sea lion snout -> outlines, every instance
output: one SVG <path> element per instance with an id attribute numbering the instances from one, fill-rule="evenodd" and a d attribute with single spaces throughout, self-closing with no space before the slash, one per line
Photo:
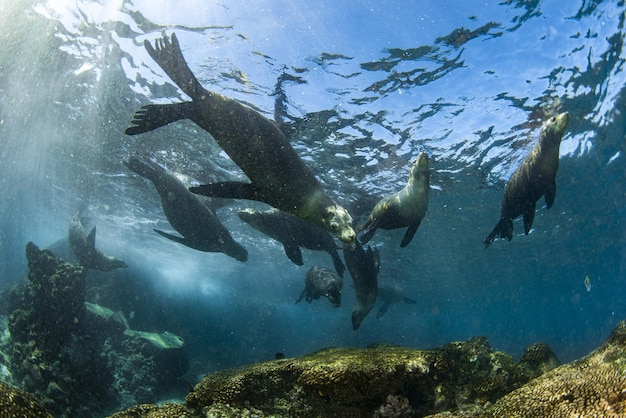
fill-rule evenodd
<path id="1" fill-rule="evenodd" d="M 346 243 L 352 243 L 356 238 L 356 233 L 352 227 L 353 219 L 347 210 L 340 206 L 336 205 L 327 208 L 327 220 L 330 231 L 342 241 Z"/>

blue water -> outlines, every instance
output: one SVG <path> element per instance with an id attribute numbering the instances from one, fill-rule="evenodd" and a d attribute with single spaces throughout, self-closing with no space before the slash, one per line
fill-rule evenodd
<path id="1" fill-rule="evenodd" d="M 626 314 L 626 221 L 624 22 L 624 1 L 431 1 L 407 2 L 299 1 L 69 1 L 22 1 L 0 4 L 0 127 L 0 288 L 10 287 L 26 274 L 25 245 L 29 240 L 44 248 L 66 239 L 69 219 L 84 204 L 97 228 L 97 247 L 128 262 L 130 268 L 107 273 L 89 272 L 89 299 L 132 317 L 133 329 L 174 332 L 184 338 L 197 373 L 270 359 L 279 351 L 294 357 L 326 346 L 361 346 L 382 341 L 423 349 L 479 335 L 487 336 L 493 347 L 518 356 L 530 343 L 547 341 L 563 362 L 578 358 L 599 345 Z M 126 170 L 121 161 L 132 154 L 150 155 L 189 184 L 245 177 L 205 132 L 187 120 L 138 137 L 123 135 L 136 109 L 146 103 L 167 103 L 186 99 L 145 52 L 142 41 L 156 39 L 162 33 L 176 33 L 188 63 L 204 86 L 252 106 L 289 129 L 294 147 L 337 201 L 352 209 L 354 217 L 363 216 L 377 199 L 404 186 L 410 162 L 423 150 L 432 158 L 431 197 L 427 214 L 409 247 L 398 248 L 404 230 L 378 231 L 371 243 L 381 251 L 380 283 L 394 283 L 418 303 L 393 305 L 379 321 L 372 312 L 355 333 L 349 319 L 355 297 L 346 274 L 342 307 L 334 310 L 326 300 L 295 304 L 309 266 L 332 264 L 327 254 L 305 250 L 302 268 L 291 263 L 277 244 L 237 219 L 237 209 L 265 206 L 242 200 L 217 212 L 236 240 L 250 251 L 245 264 L 223 255 L 198 252 L 158 237 L 151 229 L 171 230 L 152 184 Z M 516 221 L 513 241 L 497 241 L 486 251 L 481 242 L 497 222 L 504 183 L 534 145 L 546 112 L 568 111 L 571 119 L 561 146 L 556 201 L 549 211 L 540 202 L 531 233 L 524 237 L 521 221 Z M 592 290 L 585 289 L 584 276 L 589 276 Z"/>

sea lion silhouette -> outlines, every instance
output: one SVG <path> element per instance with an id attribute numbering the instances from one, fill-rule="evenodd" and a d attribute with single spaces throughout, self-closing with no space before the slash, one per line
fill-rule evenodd
<path id="1" fill-rule="evenodd" d="M 124 164 L 127 168 L 151 181 L 160 195 L 163 210 L 171 226 L 184 237 L 182 238 L 154 228 L 154 231 L 164 237 L 196 250 L 207 252 L 221 252 L 240 261 L 245 262 L 249 256 L 247 250 L 233 239 L 230 233 L 213 212 L 202 202 L 198 196 L 190 192 L 183 183 L 156 163 L 135 157 L 130 157 Z"/>
<path id="2" fill-rule="evenodd" d="M 377 228 L 392 229 L 408 227 L 400 246 L 404 247 L 409 244 L 427 211 L 429 199 L 430 180 L 428 155 L 421 151 L 411 168 L 407 185 L 400 191 L 382 199 L 376 204 L 365 223 L 356 230 L 365 232 L 359 240 L 364 244 L 372 238 Z"/>
<path id="3" fill-rule="evenodd" d="M 523 214 L 525 235 L 528 235 L 534 219 L 536 202 L 545 195 L 546 208 L 550 209 L 554 203 L 556 192 L 556 175 L 559 163 L 559 146 L 569 119 L 569 115 L 565 112 L 551 118 L 544 123 L 538 142 L 529 154 L 513 174 L 505 187 L 501 207 L 501 218 L 490 234 L 485 238 L 484 243 L 485 249 L 491 244 L 497 235 L 510 241 L 513 234 L 513 219 Z"/>
<path id="4" fill-rule="evenodd" d="M 343 285 L 343 281 L 339 275 L 325 267 L 319 266 L 314 266 L 309 269 L 305 277 L 305 287 L 296 301 L 298 304 L 304 297 L 309 304 L 314 300 L 316 300 L 323 296 L 327 297 L 331 303 L 333 307 L 339 307 L 341 303 L 341 292 Z"/>
<path id="5" fill-rule="evenodd" d="M 285 253 L 292 262 L 297 265 L 303 265 L 302 253 L 300 247 L 309 249 L 326 251 L 331 255 L 335 268 L 339 276 L 343 276 L 345 269 L 338 252 L 334 238 L 329 232 L 300 218 L 276 209 L 272 209 L 262 212 L 248 208 L 238 212 L 240 219 L 259 231 L 283 244 Z"/>
<path id="6" fill-rule="evenodd" d="M 82 219 L 82 210 L 80 210 L 70 219 L 69 230 L 69 245 L 83 267 L 88 270 L 92 269 L 103 271 L 109 271 L 120 268 L 126 268 L 127 264 L 123 261 L 114 257 L 106 255 L 101 251 L 95 247 L 96 226 L 95 225 L 87 235 Z"/>

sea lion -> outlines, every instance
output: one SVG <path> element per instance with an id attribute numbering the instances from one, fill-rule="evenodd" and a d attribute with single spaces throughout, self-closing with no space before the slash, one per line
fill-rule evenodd
<path id="1" fill-rule="evenodd" d="M 372 238 L 377 228 L 392 229 L 408 227 L 400 246 L 404 247 L 409 244 L 426 213 L 429 200 L 430 180 L 428 155 L 421 151 L 410 170 L 409 178 L 406 186 L 398 192 L 382 199 L 377 203 L 364 224 L 358 228 L 356 232 L 365 231 L 360 240 L 364 245 Z"/>
<path id="2" fill-rule="evenodd" d="M 248 208 L 238 212 L 240 219 L 259 231 L 283 244 L 285 253 L 291 261 L 297 265 L 303 265 L 301 246 L 308 249 L 326 251 L 331 255 L 337 273 L 343 277 L 345 268 L 338 253 L 334 238 L 329 232 L 295 216 L 276 209 L 272 209 L 262 212 Z"/>
<path id="3" fill-rule="evenodd" d="M 247 250 L 233 239 L 230 233 L 213 212 L 202 202 L 198 196 L 190 192 L 183 183 L 156 163 L 131 156 L 124 164 L 127 168 L 151 181 L 160 195 L 162 207 L 166 217 L 174 229 L 183 236 L 182 238 L 156 229 L 154 231 L 164 237 L 196 250 L 207 252 L 220 252 L 245 263 L 248 257 Z"/>
<path id="4" fill-rule="evenodd" d="M 314 299 L 316 300 L 323 296 L 327 297 L 331 303 L 333 307 L 340 307 L 341 301 L 341 292 L 343 284 L 343 280 L 339 275 L 325 267 L 315 266 L 309 269 L 305 277 L 305 287 L 296 301 L 298 304 L 304 297 L 310 304 Z"/>
<path id="5" fill-rule="evenodd" d="M 377 249 L 372 250 L 369 246 L 366 252 L 357 239 L 352 243 L 344 243 L 343 253 L 346 264 L 352 278 L 356 294 L 356 303 L 352 311 L 352 320 L 353 330 L 357 330 L 365 316 L 370 312 L 376 301 L 378 285 L 377 284 L 377 276 L 379 269 L 379 255 Z"/>
<path id="6" fill-rule="evenodd" d="M 404 295 L 402 290 L 395 286 L 378 286 L 377 297 L 383 301 L 383 303 L 379 309 L 376 316 L 377 319 L 381 318 L 388 310 L 391 304 L 403 302 L 409 304 L 416 304 L 416 301 L 412 299 L 405 296 Z"/>
<path id="7" fill-rule="evenodd" d="M 352 218 L 346 209 L 338 205 L 327 195 L 319 182 L 295 151 L 277 125 L 256 111 L 235 101 L 214 92 L 208 91 L 202 87 L 188 66 L 182 54 L 176 37 L 173 33 L 170 39 L 166 36 L 156 41 L 154 47 L 146 40 L 145 47 L 150 55 L 180 89 L 191 98 L 191 102 L 162 105 L 147 105 L 135 113 L 131 126 L 125 132 L 129 135 L 147 132 L 181 119 L 189 119 L 211 134 L 222 148 L 250 179 L 251 183 L 231 182 L 217 183 L 190 188 L 192 192 L 208 196 L 254 200 L 258 200 L 302 218 L 327 230 L 345 242 L 352 242 L 356 236 L 352 226 Z"/>
<path id="8" fill-rule="evenodd" d="M 93 269 L 103 271 L 109 271 L 120 268 L 126 268 L 127 264 L 123 261 L 114 257 L 106 255 L 95 247 L 95 241 L 96 229 L 95 225 L 87 235 L 81 218 L 83 210 L 79 210 L 72 218 L 69 225 L 69 243 L 72 250 L 82 266 L 87 270 Z"/>
<path id="9" fill-rule="evenodd" d="M 528 235 L 534 218 L 536 202 L 545 195 L 546 208 L 550 209 L 554 202 L 556 191 L 556 183 L 555 179 L 559 163 L 559 146 L 569 119 L 567 112 L 552 117 L 544 123 L 538 142 L 529 154 L 513 174 L 505 187 L 501 207 L 501 218 L 491 233 L 485 238 L 484 243 L 485 249 L 491 244 L 497 235 L 510 241 L 513 234 L 513 219 L 523 214 L 525 235 Z"/>

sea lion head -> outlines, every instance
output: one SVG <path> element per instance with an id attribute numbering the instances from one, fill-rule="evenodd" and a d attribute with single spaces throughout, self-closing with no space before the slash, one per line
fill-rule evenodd
<path id="1" fill-rule="evenodd" d="M 551 142 L 553 141 L 559 144 L 569 120 L 569 116 L 567 112 L 564 112 L 552 117 L 549 120 L 545 122 L 542 132 L 542 138 Z"/>
<path id="2" fill-rule="evenodd" d="M 424 152 L 420 152 L 416 160 L 414 161 L 410 170 L 410 179 L 416 179 L 429 174 L 429 162 L 428 155 Z"/>
<path id="3" fill-rule="evenodd" d="M 325 295 L 329 300 L 331 303 L 333 307 L 340 307 L 341 303 L 341 286 L 340 288 L 337 284 L 333 284 L 328 287 Z"/>
<path id="4" fill-rule="evenodd" d="M 326 213 L 323 220 L 325 228 L 336 236 L 342 241 L 348 243 L 353 242 L 356 237 L 356 233 L 352 227 L 353 219 L 347 210 L 341 206 L 336 205 L 326 207 Z"/>

